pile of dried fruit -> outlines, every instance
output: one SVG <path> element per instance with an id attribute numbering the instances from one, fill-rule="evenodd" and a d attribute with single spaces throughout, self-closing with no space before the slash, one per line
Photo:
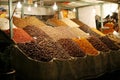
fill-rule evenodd
<path id="1" fill-rule="evenodd" d="M 44 51 L 43 52 L 41 48 L 37 43 L 33 42 L 28 42 L 30 43 L 19 43 L 17 44 L 20 49 L 29 57 L 36 60 L 41 61 L 48 61 L 52 60 L 52 56 L 50 54 L 46 54 Z"/>
<path id="2" fill-rule="evenodd" d="M 56 42 L 43 31 L 39 28 L 34 26 L 28 26 L 22 29 L 26 30 L 25 31 L 33 37 L 35 37 L 33 38 L 37 41 L 36 42 L 39 46 L 40 48 L 41 46 L 41 50 L 42 50 L 44 54 L 48 54 L 52 56 L 52 58 L 65 59 L 69 59 L 70 57 L 67 52 L 67 51 L 64 50 L 60 44 Z"/>
<path id="3" fill-rule="evenodd" d="M 79 25 L 79 26 L 83 26 L 85 24 L 79 20 L 75 18 L 76 19 L 70 19 L 73 21 Z"/>
<path id="4" fill-rule="evenodd" d="M 101 37 L 99 38 L 103 43 L 107 45 L 109 49 L 114 50 L 118 50 L 120 48 L 118 46 L 114 44 L 115 43 L 106 36 Z"/>
<path id="5" fill-rule="evenodd" d="M 107 46 L 107 45 L 102 42 L 99 38 L 92 36 L 87 39 L 94 47 L 95 48 L 100 51 L 106 52 L 110 50 Z"/>
<path id="6" fill-rule="evenodd" d="M 85 32 L 90 34 L 92 36 L 100 37 L 101 36 L 105 36 L 105 35 L 101 33 L 101 32 L 96 29 L 90 28 L 90 27 L 79 20 L 75 19 L 72 19 L 73 21 L 77 23 L 80 27 L 79 28 Z"/>
<path id="7" fill-rule="evenodd" d="M 60 43 L 65 50 L 69 52 L 68 53 L 71 55 L 69 56 L 78 57 L 84 57 L 85 55 L 85 53 L 80 49 L 79 45 L 75 43 L 72 39 L 64 38 L 59 40 L 58 39 L 58 43 Z"/>

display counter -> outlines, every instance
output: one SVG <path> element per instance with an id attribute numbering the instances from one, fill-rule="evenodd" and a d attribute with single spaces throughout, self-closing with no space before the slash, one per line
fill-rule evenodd
<path id="1" fill-rule="evenodd" d="M 63 60 L 58 60 L 54 59 L 49 62 L 45 62 L 34 60 L 26 56 L 26 54 L 21 51 L 16 45 L 15 45 L 11 47 L 11 55 L 12 63 L 17 72 L 23 79 L 30 80 L 76 80 L 85 79 L 94 78 L 99 76 L 107 72 L 109 72 L 120 69 L 120 50 L 107 52 L 100 52 L 100 54 L 96 56 L 91 56 L 79 57 L 75 58 L 75 57 L 70 60 L 66 60 L 62 61 Z"/>

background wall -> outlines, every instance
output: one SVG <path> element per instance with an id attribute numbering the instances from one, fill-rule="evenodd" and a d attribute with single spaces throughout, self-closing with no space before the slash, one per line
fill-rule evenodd
<path id="1" fill-rule="evenodd" d="M 94 6 L 90 6 L 90 7 L 79 8 L 78 12 L 79 14 L 78 13 L 79 19 L 79 20 L 83 22 L 91 27 L 95 27 L 95 13 L 93 9 L 94 9 Z"/>
<path id="2" fill-rule="evenodd" d="M 80 20 L 86 24 L 91 27 L 96 27 L 95 22 L 95 15 L 97 15 L 101 16 L 100 9 L 100 5 L 94 5 L 96 6 L 92 6 L 81 8 L 78 9 L 78 14 L 79 20 Z M 105 18 L 109 13 L 111 16 L 112 12 L 114 12 L 118 11 L 118 5 L 113 3 L 109 3 L 107 4 L 103 4 L 103 18 Z"/>

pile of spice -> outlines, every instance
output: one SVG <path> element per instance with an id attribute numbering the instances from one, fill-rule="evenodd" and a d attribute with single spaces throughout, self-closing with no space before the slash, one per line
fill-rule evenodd
<path id="1" fill-rule="evenodd" d="M 87 37 L 85 38 L 89 37 L 89 35 L 78 28 L 76 27 L 55 27 L 55 29 L 59 32 L 63 34 L 68 38 L 72 38 L 81 37 Z"/>
<path id="2" fill-rule="evenodd" d="M 29 34 L 22 29 L 20 28 L 13 28 L 13 41 L 16 43 L 23 43 L 30 42 L 34 40 Z M 4 32 L 8 35 L 10 35 L 10 30 L 5 30 Z"/>
<path id="3" fill-rule="evenodd" d="M 60 20 L 62 21 L 68 25 L 70 27 L 78 27 L 80 26 L 71 20 L 67 18 L 63 18 L 63 19 Z"/>
<path id="4" fill-rule="evenodd" d="M 16 27 L 23 28 L 27 26 L 27 24 L 25 20 L 26 19 L 22 19 L 14 16 L 13 19 L 13 23 L 14 23 Z"/>
<path id="5" fill-rule="evenodd" d="M 90 28 L 88 31 L 88 32 L 91 36 L 100 37 L 101 37 L 101 35 L 97 33 L 93 30 Z"/>
<path id="6" fill-rule="evenodd" d="M 54 27 L 64 27 L 69 26 L 62 21 L 56 18 L 50 18 L 52 19 L 48 19 L 46 23 Z"/>
<path id="7" fill-rule="evenodd" d="M 62 59 L 66 59 L 70 58 L 70 57 L 67 52 L 67 51 L 64 50 L 60 44 L 56 42 L 43 31 L 39 28 L 34 26 L 28 26 L 24 28 L 23 29 L 35 39 L 37 44 L 41 47 L 41 51 L 42 50 L 44 54 L 49 55 L 51 55 L 52 58 Z"/>
<path id="8" fill-rule="evenodd" d="M 98 30 L 94 28 L 92 28 L 90 29 L 101 36 L 105 36 L 105 34 L 104 34 Z"/>
<path id="9" fill-rule="evenodd" d="M 45 22 L 40 21 L 37 17 L 31 16 L 27 17 L 25 17 L 25 20 L 28 25 L 34 25 L 38 27 L 47 26 L 47 25 L 43 23 Z"/>
<path id="10" fill-rule="evenodd" d="M 13 17 L 13 22 L 17 27 L 22 28 L 23 28 L 29 25 L 34 25 L 38 27 L 45 26 L 47 25 L 45 24 L 41 21 L 35 17 L 31 16 L 28 17 L 26 17 L 22 19 L 21 18 Z"/>
<path id="11" fill-rule="evenodd" d="M 9 25 L 9 20 L 6 18 L 0 18 L 0 30 L 8 30 L 10 28 Z M 13 23 L 12 28 L 16 28 L 16 27 Z"/>
<path id="12" fill-rule="evenodd" d="M 93 55 L 94 56 L 99 54 L 97 50 L 93 47 L 91 43 L 89 43 L 89 41 L 87 39 L 83 38 L 77 39 L 79 38 L 74 38 L 73 41 L 75 41 L 79 46 L 82 50 L 83 51 L 88 55 Z"/>
<path id="13" fill-rule="evenodd" d="M 87 39 L 94 47 L 95 48 L 99 51 L 101 51 L 106 52 L 110 50 L 107 46 L 107 45 L 102 42 L 99 38 L 92 36 L 91 36 Z"/>
<path id="14" fill-rule="evenodd" d="M 118 50 L 120 48 L 115 44 L 114 43 L 112 40 L 109 40 L 111 39 L 106 36 L 101 36 L 103 37 L 99 37 L 99 38 L 103 43 L 107 45 L 109 49 L 114 50 Z"/>
<path id="15" fill-rule="evenodd" d="M 85 55 L 85 53 L 80 49 L 79 45 L 75 43 L 72 39 L 64 38 L 59 40 L 58 41 L 66 51 L 69 51 L 67 52 L 71 55 L 69 56 L 78 57 L 84 57 Z"/>
<path id="16" fill-rule="evenodd" d="M 54 29 L 55 29 L 66 36 L 68 38 L 72 38 L 76 37 L 74 33 L 69 30 L 70 27 L 54 27 Z"/>
<path id="17" fill-rule="evenodd" d="M 76 19 L 70 19 L 73 21 L 79 25 L 79 26 L 83 26 L 85 24 L 79 20 L 75 18 Z"/>
<path id="18" fill-rule="evenodd" d="M 72 27 L 74 28 L 68 28 L 69 31 L 77 37 L 85 37 L 85 38 L 89 37 L 89 35 L 80 29 L 76 27 Z"/>
<path id="19" fill-rule="evenodd" d="M 67 38 L 67 36 L 66 36 L 62 33 L 57 30 L 53 27 L 49 26 L 43 26 L 45 27 L 40 27 L 41 31 L 42 30 L 53 39 L 56 41 L 60 39 L 61 38 Z"/>

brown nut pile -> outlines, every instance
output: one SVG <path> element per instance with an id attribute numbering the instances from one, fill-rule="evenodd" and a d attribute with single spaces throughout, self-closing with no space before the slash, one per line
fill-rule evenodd
<path id="1" fill-rule="evenodd" d="M 106 52 L 110 50 L 107 46 L 107 45 L 102 42 L 99 38 L 92 36 L 87 39 L 97 50 L 101 51 Z"/>
<path id="2" fill-rule="evenodd" d="M 115 44 L 113 44 L 115 43 L 106 36 L 101 37 L 99 38 L 103 43 L 107 45 L 109 49 L 114 50 L 118 50 L 120 48 Z"/>
<path id="3" fill-rule="evenodd" d="M 66 51 L 69 51 L 67 52 L 71 55 L 69 56 L 78 57 L 84 57 L 85 55 L 85 53 L 80 49 L 79 45 L 75 43 L 72 39 L 64 38 L 59 40 L 58 41 Z"/>

